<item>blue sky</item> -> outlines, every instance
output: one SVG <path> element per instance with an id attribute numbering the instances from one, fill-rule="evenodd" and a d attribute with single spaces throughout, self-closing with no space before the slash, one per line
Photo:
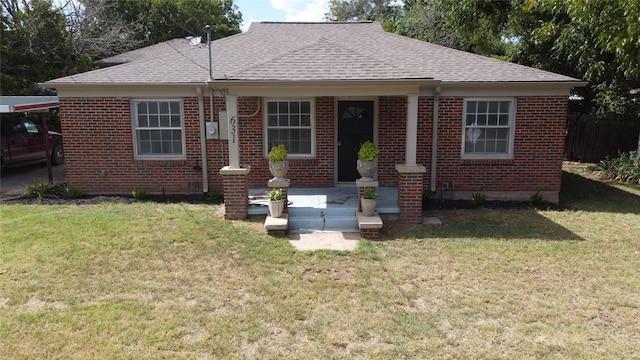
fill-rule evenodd
<path id="1" fill-rule="evenodd" d="M 251 22 L 268 21 L 298 21 L 303 22 L 324 21 L 324 16 L 328 9 L 328 4 L 329 0 L 235 0 L 234 2 L 243 16 L 243 20 L 242 31 L 247 30 Z"/>

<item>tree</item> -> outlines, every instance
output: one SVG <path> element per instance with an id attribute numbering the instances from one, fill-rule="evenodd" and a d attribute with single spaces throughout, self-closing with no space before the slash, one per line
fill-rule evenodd
<path id="1" fill-rule="evenodd" d="M 44 0 L 0 0 L 2 4 L 2 42 L 0 47 L 1 75 L 1 92 L 5 95 L 36 95 L 47 91 L 36 85 L 37 83 L 53 78 L 93 69 L 93 59 L 114 54 L 131 48 L 130 28 L 117 18 L 106 21 L 98 19 L 98 14 L 104 11 L 104 4 L 100 1 L 87 1 L 83 3 L 72 1 L 55 6 L 53 2 Z"/>
<path id="2" fill-rule="evenodd" d="M 15 0 L 1 0 L 2 6 L 2 25 L 0 36 L 2 40 L 0 47 L 1 91 L 2 95 L 33 95 L 39 92 L 34 85 L 40 81 L 58 76 L 74 65 L 67 56 L 69 49 L 66 37 L 65 18 L 52 5 L 50 1 L 42 0 L 35 0 L 31 2 Z"/>
<path id="3" fill-rule="evenodd" d="M 470 0 L 461 1 L 455 0 L 406 0 L 401 2 L 393 0 L 330 0 L 328 17 L 340 21 L 351 21 L 374 20 L 380 22 L 385 30 L 418 39 L 454 48 L 486 55 L 504 54 L 504 50 L 494 51 L 505 47 L 498 32 L 493 30 L 499 25 L 495 25 L 487 9 L 493 9 L 491 0 L 482 0 L 486 14 L 476 11 L 477 2 Z M 503 10 L 497 13 L 504 15 L 507 11 Z"/>
<path id="4" fill-rule="evenodd" d="M 237 33 L 241 22 L 241 15 L 231 0 L 70 0 L 55 3 L 49 0 L 0 0 L 2 6 L 0 36 L 2 40 L 0 44 L 0 93 L 4 95 L 40 95 L 44 90 L 35 84 L 54 78 L 89 70 L 95 67 L 93 62 L 98 59 L 116 54 L 142 46 L 189 35 L 203 35 L 207 24 L 211 25 L 214 39 Z"/>
<path id="5" fill-rule="evenodd" d="M 144 46 L 150 45 L 175 38 L 202 35 L 206 25 L 210 25 L 212 30 L 212 40 L 239 33 L 242 20 L 242 15 L 234 4 L 232 0 L 100 0 L 112 4 L 108 11 L 104 12 L 100 18 L 105 19 L 116 17 L 121 17 L 128 23 L 137 27 L 134 39 L 139 41 Z"/>
<path id="6" fill-rule="evenodd" d="M 401 22 L 405 25 L 400 28 L 399 34 L 452 48 L 461 49 L 465 48 L 464 39 L 454 27 L 446 20 L 449 15 L 448 11 L 444 8 L 441 0 L 432 0 L 428 1 L 420 0 L 413 0 L 409 1 L 405 1 L 405 21 Z"/>
<path id="7" fill-rule="evenodd" d="M 589 81 L 589 86 L 576 91 L 586 99 L 583 112 L 594 112 L 600 114 L 614 113 L 640 120 L 640 101 L 636 90 L 640 88 L 640 0 L 579 0 L 569 1 L 554 0 L 543 2 L 526 2 L 517 7 L 517 12 L 512 15 L 511 29 L 518 37 L 519 43 L 513 60 L 547 70 L 563 73 Z M 640 154 L 635 164 L 640 165 Z M 640 153 L 640 137 L 638 143 L 638 153 Z"/>
<path id="8" fill-rule="evenodd" d="M 328 18 L 337 21 L 379 21 L 385 30 L 391 32 L 397 32 L 401 26 L 405 16 L 404 11 L 404 6 L 394 0 L 330 0 Z"/>
<path id="9" fill-rule="evenodd" d="M 507 29 L 510 17 L 514 9 L 514 2 L 507 0 L 503 1 L 481 0 L 442 0 L 442 6 L 446 14 L 444 20 L 452 30 L 457 32 L 462 39 L 459 49 L 487 56 L 506 58 L 512 44 Z"/>

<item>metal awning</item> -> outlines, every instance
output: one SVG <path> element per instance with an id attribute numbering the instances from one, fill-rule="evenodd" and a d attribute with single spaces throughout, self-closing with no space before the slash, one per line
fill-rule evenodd
<path id="1" fill-rule="evenodd" d="M 52 108 L 56 108 L 60 106 L 60 104 L 58 96 L 0 96 L 0 113 L 30 112 L 36 112 L 48 110 Z"/>
<path id="2" fill-rule="evenodd" d="M 47 136 L 45 136 L 46 146 L 46 158 L 48 173 L 49 183 L 53 185 L 53 176 L 51 160 L 47 121 L 47 112 L 52 108 L 56 108 L 60 106 L 59 98 L 56 96 L 0 96 L 0 113 L 33 112 L 41 112 L 41 117 L 42 125 Z"/>

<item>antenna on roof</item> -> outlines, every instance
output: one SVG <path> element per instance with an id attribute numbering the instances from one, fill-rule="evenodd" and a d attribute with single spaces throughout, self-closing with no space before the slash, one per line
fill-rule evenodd
<path id="1" fill-rule="evenodd" d="M 209 69 L 209 79 L 212 80 L 212 68 L 211 41 L 211 26 L 206 24 L 205 28 L 207 33 L 207 45 L 208 49 Z"/>
<path id="2" fill-rule="evenodd" d="M 190 43 L 192 46 L 196 46 L 200 44 L 202 39 L 201 38 L 200 36 L 189 36 L 185 38 L 190 42 Z"/>

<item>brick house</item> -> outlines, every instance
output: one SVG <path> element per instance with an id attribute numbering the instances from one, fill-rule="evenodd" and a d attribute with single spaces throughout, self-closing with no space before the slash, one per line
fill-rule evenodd
<path id="1" fill-rule="evenodd" d="M 397 187 L 401 217 L 410 222 L 419 222 L 422 190 L 446 191 L 449 197 L 470 199 L 472 192 L 484 192 L 489 199 L 527 200 L 538 191 L 548 200 L 557 202 L 560 189 L 567 104 L 570 88 L 584 84 L 572 78 L 490 58 L 475 55 L 388 33 L 376 22 L 353 23 L 254 23 L 247 32 L 211 42 L 211 47 L 192 39 L 176 39 L 102 60 L 101 69 L 48 81 L 44 86 L 57 89 L 61 105 L 61 124 L 64 133 L 68 182 L 89 193 L 128 193 L 138 185 L 152 192 L 181 193 L 224 192 L 228 219 L 246 217 L 246 188 L 264 186 L 270 177 L 267 154 L 271 144 L 284 143 L 289 151 L 291 187 L 330 187 L 355 181 L 359 176 L 355 170 L 356 154 L 361 142 L 369 139 L 378 145 L 380 152 L 377 177 L 380 186 Z"/>

